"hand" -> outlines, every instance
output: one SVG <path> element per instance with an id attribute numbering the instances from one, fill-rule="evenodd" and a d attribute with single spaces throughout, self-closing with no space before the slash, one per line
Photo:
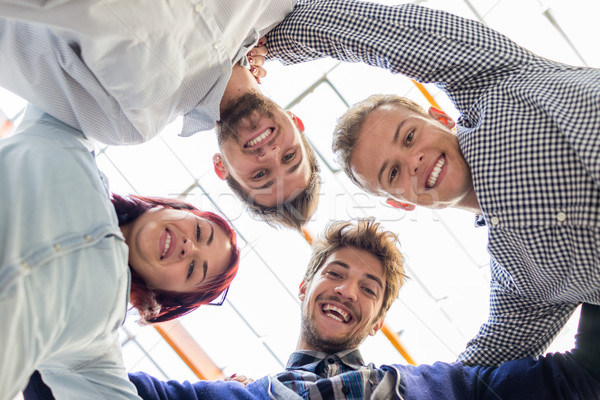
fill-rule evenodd
<path id="1" fill-rule="evenodd" d="M 250 71 L 255 77 L 258 83 L 260 84 L 263 77 L 266 76 L 266 71 L 263 67 L 265 61 L 265 57 L 263 57 L 267 54 L 266 43 L 266 38 L 264 37 L 258 41 L 257 45 L 248 52 L 247 56 L 250 66 Z"/>
<path id="2" fill-rule="evenodd" d="M 225 381 L 236 381 L 241 383 L 245 386 L 250 383 L 254 382 L 254 380 L 243 375 L 238 375 L 235 373 L 230 376 L 230 377 L 223 379 Z"/>

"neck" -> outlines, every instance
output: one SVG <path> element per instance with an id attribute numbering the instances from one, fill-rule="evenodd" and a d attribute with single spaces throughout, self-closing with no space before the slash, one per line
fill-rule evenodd
<path id="1" fill-rule="evenodd" d="M 252 89 L 260 91 L 255 77 L 251 74 L 249 70 L 236 64 L 232 69 L 232 73 L 220 103 L 220 112 L 221 114 L 236 100 L 243 95 L 247 93 Z"/>
<path id="2" fill-rule="evenodd" d="M 319 349 L 315 348 L 306 341 L 303 334 L 301 333 L 297 343 L 296 350 L 296 351 L 305 350 L 322 351 Z"/>

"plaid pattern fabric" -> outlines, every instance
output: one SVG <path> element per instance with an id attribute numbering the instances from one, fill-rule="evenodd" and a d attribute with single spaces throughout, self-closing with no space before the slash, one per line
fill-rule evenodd
<path id="1" fill-rule="evenodd" d="M 498 364 L 506 360 L 537 355 L 544 351 L 580 302 L 600 303 L 600 70 L 569 66 L 539 57 L 482 24 L 439 11 L 413 5 L 388 6 L 351 0 L 309 0 L 300 2 L 287 19 L 268 35 L 270 58 L 289 64 L 330 56 L 344 61 L 363 62 L 409 76 L 423 82 L 434 82 L 448 94 L 461 114 L 457 124 L 459 143 L 471 170 L 476 191 L 489 231 L 488 249 L 491 255 L 492 276 L 489 319 L 458 359 L 468 364 Z"/>
<path id="2" fill-rule="evenodd" d="M 315 400 L 344 399 L 352 400 L 369 398 L 386 373 L 383 369 L 376 369 L 372 363 L 366 367 L 358 350 L 348 350 L 333 354 L 329 354 L 313 351 L 300 351 L 292 353 L 288 361 L 286 371 L 263 379 L 275 379 L 294 392 L 301 398 Z M 285 397 L 286 395 L 275 391 L 275 397 Z"/>

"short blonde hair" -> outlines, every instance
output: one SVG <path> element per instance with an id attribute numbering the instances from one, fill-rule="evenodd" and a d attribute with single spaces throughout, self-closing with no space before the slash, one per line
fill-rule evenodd
<path id="1" fill-rule="evenodd" d="M 380 195 L 380 193 L 375 193 L 369 188 L 362 185 L 353 173 L 350 162 L 354 148 L 358 140 L 359 133 L 363 123 L 368 116 L 374 111 L 380 107 L 386 105 L 392 105 L 406 108 L 425 117 L 430 118 L 427 112 L 417 103 L 407 98 L 391 94 L 385 95 L 381 94 L 373 95 L 349 108 L 337 121 L 333 136 L 332 150 L 336 154 L 338 162 L 351 181 L 362 189 L 375 195 Z"/>
<path id="2" fill-rule="evenodd" d="M 351 247 L 371 253 L 381 262 L 385 276 L 385 287 L 382 307 L 377 317 L 383 317 L 397 297 L 405 278 L 403 263 L 404 258 L 399 248 L 399 242 L 396 234 L 384 230 L 379 222 L 372 218 L 365 218 L 352 221 L 343 221 L 333 222 L 328 225 L 322 237 L 313 244 L 313 253 L 306 270 L 304 278 L 305 283 L 309 284 L 331 254 L 342 248 Z"/>

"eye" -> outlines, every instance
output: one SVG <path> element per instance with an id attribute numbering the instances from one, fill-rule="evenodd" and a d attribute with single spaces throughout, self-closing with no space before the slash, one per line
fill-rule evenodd
<path id="1" fill-rule="evenodd" d="M 413 142 L 414 138 L 414 129 L 407 134 L 405 141 L 406 143 L 406 145 L 410 145 Z"/>
<path id="2" fill-rule="evenodd" d="M 342 276 L 336 272 L 330 270 L 326 272 L 326 275 L 332 276 L 336 278 L 342 278 Z"/>
<path id="3" fill-rule="evenodd" d="M 296 153 L 295 151 L 290 153 L 289 153 L 285 155 L 284 156 L 282 159 L 283 162 L 287 162 L 293 159 Z"/>
<path id="4" fill-rule="evenodd" d="M 372 297 L 376 297 L 377 295 L 377 293 L 373 290 L 368 287 L 363 287 L 363 289 L 368 295 Z"/>
<path id="5" fill-rule="evenodd" d="M 255 180 L 263 178 L 266 174 L 266 170 L 260 170 L 260 171 L 253 175 L 252 178 L 253 179 Z"/>
<path id="6" fill-rule="evenodd" d="M 199 224 L 197 224 L 196 234 L 196 238 L 198 242 L 199 241 L 201 236 L 201 232 Z"/>
<path id="7" fill-rule="evenodd" d="M 399 168 L 397 167 L 392 167 L 389 174 L 389 180 L 390 184 L 397 176 L 399 171 Z"/>
<path id="8" fill-rule="evenodd" d="M 195 266 L 195 262 L 191 262 L 188 269 L 186 280 L 190 278 L 194 270 Z"/>

